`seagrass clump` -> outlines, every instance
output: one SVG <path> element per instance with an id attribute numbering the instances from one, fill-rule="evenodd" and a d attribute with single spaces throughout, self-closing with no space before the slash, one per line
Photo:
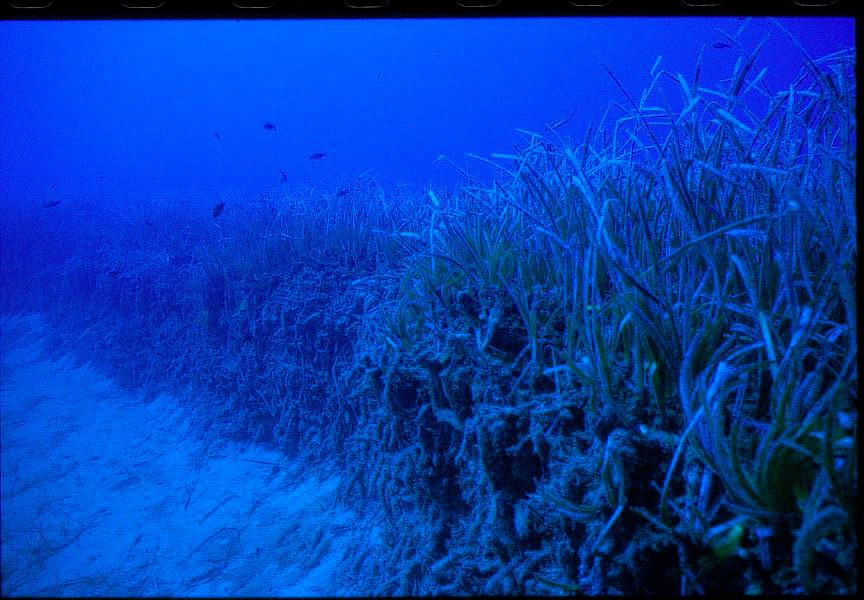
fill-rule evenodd
<path id="1" fill-rule="evenodd" d="M 364 466 L 345 489 L 379 499 L 391 523 L 393 539 L 381 593 L 756 593 L 855 593 L 857 469 L 857 352 L 854 284 L 856 267 L 854 51 L 848 50 L 805 63 L 802 75 L 777 94 L 766 90 L 754 65 L 761 46 L 739 60 L 729 78 L 713 88 L 655 66 L 650 86 L 640 98 L 625 90 L 619 118 L 589 131 L 581 145 L 563 144 L 552 130 L 495 163 L 501 175 L 493 185 L 466 184 L 457 194 L 428 193 L 423 222 L 394 233 L 408 247 L 396 292 L 369 314 L 350 401 L 362 418 L 349 448 L 349 461 Z"/>

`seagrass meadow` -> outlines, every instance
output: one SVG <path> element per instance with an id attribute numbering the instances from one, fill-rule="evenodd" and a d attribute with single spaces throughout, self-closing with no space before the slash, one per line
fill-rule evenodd
<path id="1" fill-rule="evenodd" d="M 715 83 L 667 70 L 658 58 L 645 89 L 631 89 L 607 66 L 618 100 L 578 137 L 564 137 L 554 126 L 529 134 L 517 149 L 477 158 L 492 175 L 461 174 L 458 185 L 413 192 L 388 190 L 372 176 L 359 176 L 346 187 L 297 186 L 222 206 L 200 227 L 200 217 L 160 203 L 143 204 L 132 219 L 117 214 L 58 261 L 42 263 L 25 285 L 4 274 L 4 311 L 20 311 L 30 285 L 54 330 L 57 351 L 71 347 L 129 387 L 178 393 L 204 434 L 264 445 L 302 462 L 335 464 L 343 474 L 338 497 L 381 517 L 384 552 L 357 558 L 355 575 L 372 595 L 569 594 L 857 594 L 858 360 L 857 348 L 856 89 L 854 49 L 802 59 L 800 73 L 772 92 L 764 84 L 765 70 L 753 66 L 764 47 L 740 48 L 732 69 Z"/>

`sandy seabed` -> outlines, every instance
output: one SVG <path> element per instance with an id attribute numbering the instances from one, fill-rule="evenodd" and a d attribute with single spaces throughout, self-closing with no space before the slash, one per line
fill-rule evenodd
<path id="1" fill-rule="evenodd" d="M 253 595 L 292 596 L 363 594 L 366 577 L 381 550 L 380 524 L 369 513 L 341 505 L 335 497 L 340 474 L 332 469 L 312 469 L 285 459 L 274 451 L 228 442 L 205 443 L 192 432 L 191 419 L 172 396 L 146 399 L 117 388 L 111 380 L 87 365 L 77 366 L 71 356 L 51 361 L 44 352 L 44 325 L 38 316 L 4 318 L 0 325 L 0 429 L 2 509 L 2 595 L 191 596 Z"/>

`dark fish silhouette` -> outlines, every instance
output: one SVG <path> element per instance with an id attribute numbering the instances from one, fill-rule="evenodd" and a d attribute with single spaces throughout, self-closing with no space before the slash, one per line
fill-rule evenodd
<path id="1" fill-rule="evenodd" d="M 217 140 L 217 141 L 221 141 L 221 137 L 219 133 L 218 132 L 214 132 L 214 135 Z"/>
<path id="2" fill-rule="evenodd" d="M 222 213 L 224 209 L 225 205 L 224 201 L 219 201 L 212 209 L 211 213 L 213 219 L 218 218 Z"/>
<path id="3" fill-rule="evenodd" d="M 271 131 L 275 131 L 277 129 L 275 125 L 273 123 L 269 122 L 265 122 L 263 126 L 265 130 Z"/>
<path id="4" fill-rule="evenodd" d="M 712 43 L 712 47 L 715 49 L 728 49 L 733 47 L 733 45 L 727 42 L 719 41 Z"/>
<path id="5" fill-rule="evenodd" d="M 320 160 L 326 157 L 328 155 L 324 152 L 315 152 L 310 155 L 310 159 L 313 160 Z"/>
<path id="6" fill-rule="evenodd" d="M 60 205 L 61 201 L 59 200 L 52 200 L 54 201 L 49 201 L 43 204 L 44 209 L 45 208 L 51 208 Z"/>
<path id="7" fill-rule="evenodd" d="M 346 196 L 351 192 L 351 188 L 343 188 L 336 192 L 336 196 L 338 197 L 342 197 Z"/>
<path id="8" fill-rule="evenodd" d="M 280 176 L 282 183 L 287 182 L 288 178 L 287 179 L 287 174 L 283 171 L 280 170 Z"/>

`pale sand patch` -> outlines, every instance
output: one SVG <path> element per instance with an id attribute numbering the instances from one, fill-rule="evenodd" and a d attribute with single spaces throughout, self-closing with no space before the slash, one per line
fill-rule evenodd
<path id="1" fill-rule="evenodd" d="M 2 595 L 127 595 L 194 596 L 362 594 L 376 558 L 381 554 L 380 529 L 375 520 L 337 502 L 335 493 L 341 475 L 332 469 L 313 469 L 288 461 L 276 452 L 234 443 L 203 444 L 192 432 L 190 418 L 174 399 L 164 395 L 148 401 L 120 390 L 103 375 L 87 365 L 77 367 L 71 357 L 50 361 L 43 352 L 41 320 L 32 317 L 4 319 L 0 326 L 0 448 L 2 452 Z"/>

